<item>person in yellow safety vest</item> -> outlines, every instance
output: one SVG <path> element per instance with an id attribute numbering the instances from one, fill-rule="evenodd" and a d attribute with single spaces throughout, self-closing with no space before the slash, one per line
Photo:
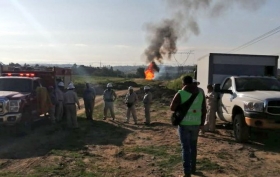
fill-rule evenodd
<path id="1" fill-rule="evenodd" d="M 63 107 L 64 89 L 64 84 L 63 82 L 59 82 L 57 86 L 56 88 L 55 86 L 55 93 L 57 100 L 57 102 L 55 106 L 55 114 L 56 122 L 61 122 L 62 120 L 64 109 L 63 110 L 64 105 Z"/>
<path id="2" fill-rule="evenodd" d="M 80 108 L 80 106 L 78 98 L 76 92 L 74 91 L 75 87 L 73 83 L 72 82 L 68 85 L 67 90 L 64 94 L 64 103 L 66 111 L 67 122 L 68 128 L 78 128 L 77 116 L 76 105 L 77 104 L 79 110 Z"/>
<path id="3" fill-rule="evenodd" d="M 125 103 L 127 106 L 127 110 L 126 119 L 125 123 L 129 123 L 130 118 L 130 114 L 132 114 L 134 120 L 134 124 L 137 124 L 137 117 L 135 108 L 135 104 L 136 104 L 138 100 L 138 96 L 137 95 L 133 90 L 132 86 L 131 85 L 128 89 L 128 92 L 125 97 Z"/>
<path id="4" fill-rule="evenodd" d="M 144 90 L 145 94 L 143 100 L 145 115 L 146 122 L 145 120 L 144 124 L 149 125 L 151 121 L 150 118 L 150 110 L 152 99 L 152 93 L 150 91 L 150 87 L 148 86 L 144 86 Z"/>
<path id="5" fill-rule="evenodd" d="M 212 85 L 209 85 L 207 86 L 208 92 L 206 95 L 206 102 L 207 110 L 206 119 L 204 127 L 204 131 L 216 132 L 215 131 L 216 124 L 216 120 L 217 102 L 217 94 L 215 93 Z"/>
<path id="6" fill-rule="evenodd" d="M 108 83 L 107 85 L 107 89 L 104 91 L 103 96 L 104 103 L 104 107 L 103 114 L 104 112 L 103 119 L 104 120 L 106 120 L 107 116 L 107 112 L 109 108 L 111 116 L 112 117 L 114 121 L 115 119 L 114 106 L 114 102 L 117 98 L 117 96 L 115 92 L 112 88 L 112 83 Z"/>
<path id="7" fill-rule="evenodd" d="M 204 93 L 198 88 L 196 84 L 193 84 L 193 80 L 191 76 L 186 76 L 182 78 L 183 86 L 182 90 L 179 90 L 174 97 L 171 103 L 170 108 L 174 112 L 178 106 L 186 101 L 190 98 L 192 94 L 197 94 L 197 95 L 185 116 L 178 127 L 178 131 L 180 139 L 182 150 L 183 162 L 184 176 L 189 177 L 196 172 L 196 168 L 197 146 L 197 142 L 200 126 L 201 128 L 204 124 L 206 113 L 206 106 Z"/>

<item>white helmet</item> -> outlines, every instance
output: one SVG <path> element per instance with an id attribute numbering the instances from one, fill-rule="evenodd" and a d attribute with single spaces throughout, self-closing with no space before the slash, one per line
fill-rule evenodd
<path id="1" fill-rule="evenodd" d="M 193 83 L 197 83 L 198 86 L 200 83 L 200 82 L 196 81 L 198 80 L 193 79 Z"/>
<path id="2" fill-rule="evenodd" d="M 63 82 L 59 82 L 58 85 L 59 86 L 64 87 L 64 83 Z"/>
<path id="3" fill-rule="evenodd" d="M 148 86 L 144 86 L 144 90 L 149 90 L 151 88 Z"/>
<path id="4" fill-rule="evenodd" d="M 133 88 L 134 87 L 130 86 L 129 85 L 128 90 L 133 90 Z"/>
<path id="5" fill-rule="evenodd" d="M 75 87 L 73 83 L 72 82 L 68 85 L 67 89 L 75 89 Z"/>
<path id="6" fill-rule="evenodd" d="M 112 87 L 112 83 L 108 83 L 107 86 L 108 87 Z"/>

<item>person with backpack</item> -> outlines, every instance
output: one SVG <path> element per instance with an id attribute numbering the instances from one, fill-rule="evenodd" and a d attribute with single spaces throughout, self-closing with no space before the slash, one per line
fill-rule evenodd
<path id="1" fill-rule="evenodd" d="M 103 118 L 103 120 L 106 120 L 107 116 L 107 112 L 109 108 L 111 115 L 112 119 L 115 120 L 114 105 L 114 101 L 116 100 L 117 96 L 115 92 L 112 88 L 112 83 L 108 83 L 107 85 L 107 89 L 105 90 L 103 94 L 104 106 L 103 115 L 104 113 Z"/>
<path id="2" fill-rule="evenodd" d="M 191 101 L 188 106 L 186 106 L 187 112 L 182 120 L 178 126 L 178 131 L 180 139 L 182 150 L 183 162 L 184 176 L 189 177 L 196 172 L 197 143 L 199 130 L 204 124 L 206 113 L 206 106 L 204 93 L 197 87 L 197 84 L 193 84 L 193 80 L 191 76 L 186 76 L 182 78 L 183 88 L 176 93 L 171 103 L 170 108 L 174 112 L 178 106 L 182 104 L 189 99 L 194 98 L 191 104 Z"/>

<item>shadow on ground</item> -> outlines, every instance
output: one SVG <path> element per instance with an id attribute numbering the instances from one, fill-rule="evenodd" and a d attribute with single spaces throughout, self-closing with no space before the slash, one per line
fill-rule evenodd
<path id="1" fill-rule="evenodd" d="M 36 128 L 30 134 L 23 137 L 15 137 L 8 134 L 0 134 L 0 159 L 21 159 L 33 157 L 45 156 L 53 150 L 58 150 L 79 151 L 85 149 L 87 145 L 112 145 L 121 146 L 128 134 L 132 132 L 132 131 L 126 129 L 103 121 L 88 121 L 83 118 L 79 118 L 78 121 L 80 128 L 75 130 L 71 129 L 67 129 L 66 124 L 64 123 L 57 125 L 45 125 L 48 124 L 44 121 L 37 124 Z"/>
<path id="2" fill-rule="evenodd" d="M 250 139 L 248 143 L 244 143 L 245 146 L 249 146 L 256 149 L 261 150 L 275 152 L 280 152 L 280 131 L 274 130 L 265 130 L 255 129 L 251 129 L 250 134 Z M 231 124 L 219 124 L 215 127 L 219 130 L 225 133 L 226 134 L 221 134 L 220 132 L 217 136 L 213 134 L 206 137 L 220 141 L 225 141 L 229 143 L 236 143 L 235 138 L 234 140 L 232 126 Z"/>

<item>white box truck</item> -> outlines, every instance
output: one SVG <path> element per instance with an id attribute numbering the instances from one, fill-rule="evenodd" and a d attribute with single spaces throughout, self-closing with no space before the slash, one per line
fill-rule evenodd
<path id="1" fill-rule="evenodd" d="M 218 107 L 216 115 L 220 120 L 233 123 L 234 136 L 237 142 L 244 142 L 248 141 L 250 134 L 250 127 L 265 129 L 280 129 L 280 83 L 277 79 L 278 60 L 279 56 L 257 55 L 231 54 L 215 53 L 210 53 L 208 57 L 202 58 L 197 62 L 197 79 L 200 83 L 201 88 L 207 93 L 207 84 L 213 84 L 215 92 L 218 94 Z"/>

